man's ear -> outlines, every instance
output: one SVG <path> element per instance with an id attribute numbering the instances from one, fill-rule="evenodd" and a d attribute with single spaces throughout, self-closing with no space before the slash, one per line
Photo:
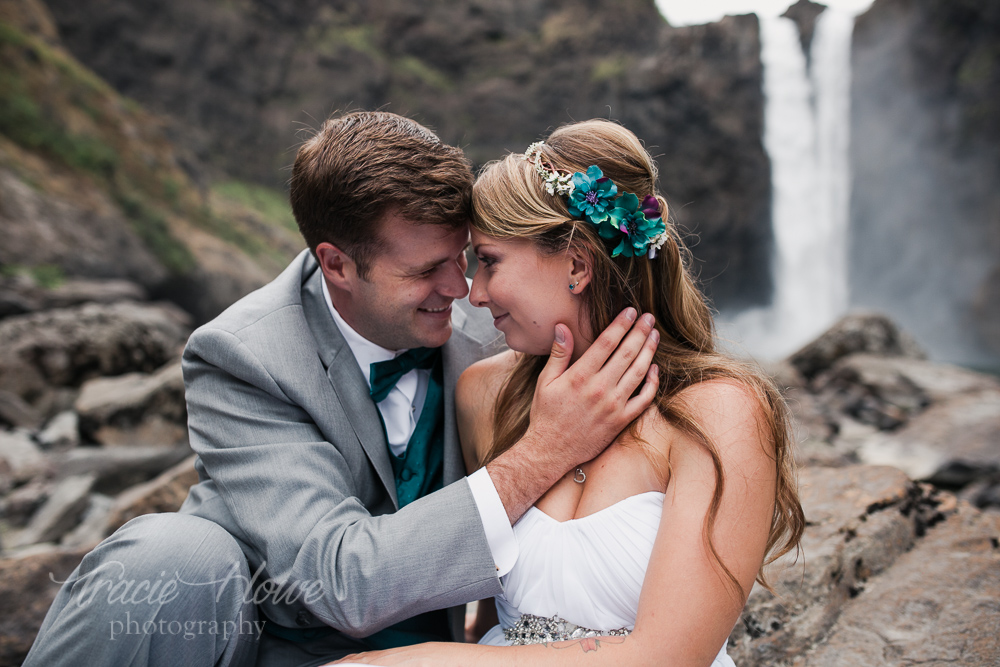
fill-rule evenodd
<path id="1" fill-rule="evenodd" d="M 577 249 L 569 249 L 570 263 L 568 278 L 568 286 L 572 286 L 571 292 L 576 295 L 583 293 L 589 284 L 592 278 L 592 259 L 588 254 Z"/>
<path id="2" fill-rule="evenodd" d="M 316 248 L 315 254 L 321 269 L 329 285 L 338 289 L 350 292 L 358 279 L 357 266 L 352 258 L 336 246 L 330 243 L 325 242 L 319 244 Z"/>

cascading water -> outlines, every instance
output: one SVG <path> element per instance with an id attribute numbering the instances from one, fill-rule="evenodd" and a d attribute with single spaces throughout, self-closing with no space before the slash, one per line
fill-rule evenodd
<path id="1" fill-rule="evenodd" d="M 765 119 L 764 142 L 772 167 L 772 220 L 774 239 L 773 273 L 775 289 L 771 305 L 730 316 L 720 315 L 719 327 L 722 337 L 734 341 L 738 350 L 766 360 L 784 357 L 823 331 L 847 310 L 847 233 L 849 218 L 849 169 L 848 142 L 850 94 L 850 49 L 854 12 L 828 8 L 818 18 L 811 50 L 812 62 L 808 71 L 797 27 L 789 18 L 761 17 L 761 58 L 764 69 Z"/>

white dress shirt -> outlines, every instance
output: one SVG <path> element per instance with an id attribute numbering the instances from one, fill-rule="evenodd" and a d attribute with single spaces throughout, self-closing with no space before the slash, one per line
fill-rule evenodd
<path id="1" fill-rule="evenodd" d="M 403 456 L 421 413 L 429 382 L 431 369 L 414 369 L 403 375 L 384 400 L 376 404 L 384 423 L 389 446 L 394 455 Z M 495 562 L 498 576 L 504 576 L 512 569 L 518 553 L 516 540 L 504 506 L 485 467 L 466 477 L 485 530 L 488 544 Z M 370 388 L 370 364 L 392 359 L 407 350 L 392 351 L 373 343 L 354 330 L 342 317 L 333 305 L 326 282 L 322 279 L 322 289 L 331 317 L 350 348 Z"/>

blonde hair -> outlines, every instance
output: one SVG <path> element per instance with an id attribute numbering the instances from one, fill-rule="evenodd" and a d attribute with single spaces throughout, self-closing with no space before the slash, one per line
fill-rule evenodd
<path id="1" fill-rule="evenodd" d="M 542 149 L 542 157 L 557 169 L 581 173 L 594 164 L 622 191 L 636 194 L 641 201 L 647 194 L 657 196 L 669 236 L 655 259 L 610 256 L 619 239 L 603 240 L 590 223 L 571 218 L 564 197 L 549 195 L 531 163 L 513 154 L 485 166 L 473 187 L 473 227 L 490 237 L 530 239 L 541 253 L 554 254 L 576 249 L 592 258 L 592 277 L 588 289 L 581 295 L 592 332 L 602 332 L 620 312 L 629 306 L 654 315 L 661 338 L 653 360 L 662 370 L 655 405 L 666 420 L 695 439 L 713 458 L 717 483 L 705 522 L 705 538 L 709 549 L 734 591 L 745 601 L 745 595 L 732 572 L 723 564 L 711 539 L 725 484 L 722 462 L 714 444 L 677 398 L 682 389 L 713 378 L 739 381 L 757 401 L 762 417 L 761 429 L 771 444 L 777 473 L 774 509 L 763 563 L 756 580 L 769 589 L 763 568 L 798 545 L 805 523 L 796 488 L 787 406 L 772 382 L 757 369 L 717 353 L 712 315 L 690 272 L 691 257 L 669 216 L 666 200 L 656 191 L 657 166 L 634 134 L 616 123 L 599 119 L 561 126 L 550 135 Z M 547 358 L 521 354 L 497 396 L 494 412 L 493 442 L 482 463 L 492 460 L 512 446 L 527 431 L 534 385 Z M 646 445 L 644 453 L 661 473 L 670 468 Z M 636 442 L 642 442 L 636 421 L 628 429 Z"/>

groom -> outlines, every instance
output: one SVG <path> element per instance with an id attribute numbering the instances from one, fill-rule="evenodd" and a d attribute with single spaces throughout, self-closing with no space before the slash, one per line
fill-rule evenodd
<path id="1" fill-rule="evenodd" d="M 536 390 L 530 430 L 508 452 L 466 478 L 454 418 L 454 384 L 466 366 L 497 351 L 498 336 L 485 312 L 468 308 L 465 272 L 472 175 L 465 157 L 419 124 L 394 114 L 358 112 L 330 120 L 298 151 L 290 186 L 292 208 L 309 248 L 270 284 L 246 297 L 192 335 L 183 355 L 190 437 L 200 477 L 178 514 L 145 515 L 127 524 L 87 555 L 57 596 L 25 664 L 314 665 L 361 650 L 461 638 L 465 603 L 502 592 L 500 581 L 518 555 L 511 526 L 561 475 L 598 454 L 644 407 L 625 403 L 647 373 L 631 366 L 652 327 L 632 312 L 619 317 L 603 335 L 609 344 L 595 346 L 567 371 L 573 340 L 558 341 Z"/>

